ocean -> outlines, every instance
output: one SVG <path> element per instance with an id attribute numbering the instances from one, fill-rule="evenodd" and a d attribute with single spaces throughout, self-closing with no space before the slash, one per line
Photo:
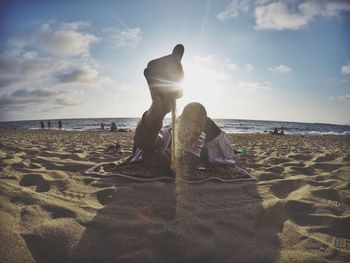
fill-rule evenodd
<path id="1" fill-rule="evenodd" d="M 295 122 L 275 121 L 253 120 L 231 119 L 213 119 L 221 129 L 228 133 L 259 133 L 272 130 L 276 127 L 280 130 L 283 126 L 284 134 L 323 134 L 346 135 L 350 134 L 350 125 L 341 125 L 317 123 L 307 123 Z M 111 122 L 115 122 L 118 128 L 134 130 L 140 118 L 85 118 L 83 119 L 62 119 L 63 130 L 76 131 L 99 131 L 102 122 L 103 124 L 104 122 L 105 130 L 109 130 Z M 31 129 L 40 129 L 40 120 L 29 120 L 27 121 L 22 121 L 0 122 L 0 128 Z M 51 119 L 51 129 L 58 129 L 58 119 Z M 171 119 L 165 119 L 164 124 L 170 123 Z M 47 130 L 47 120 L 44 120 L 45 127 Z"/>

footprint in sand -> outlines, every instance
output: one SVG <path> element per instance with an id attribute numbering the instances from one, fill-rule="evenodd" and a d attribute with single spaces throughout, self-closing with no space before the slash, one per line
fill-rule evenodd
<path id="1" fill-rule="evenodd" d="M 302 161 L 307 161 L 312 159 L 312 155 L 308 154 L 292 154 L 288 155 L 288 158 L 291 158 L 295 160 Z"/>
<path id="2" fill-rule="evenodd" d="M 337 190 L 330 188 L 325 188 L 327 189 L 312 190 L 311 192 L 314 196 L 326 199 L 336 201 L 334 202 L 339 202 L 340 200 L 339 194 Z"/>
<path id="3" fill-rule="evenodd" d="M 295 171 L 296 171 L 301 174 L 303 175 L 307 175 L 310 176 L 315 174 L 315 169 L 312 167 L 305 167 L 291 166 L 290 168 Z"/>
<path id="4" fill-rule="evenodd" d="M 290 193 L 300 188 L 304 183 L 303 181 L 299 180 L 284 180 L 286 181 L 281 181 L 275 182 L 273 186 L 271 188 L 272 193 L 277 197 L 281 199 L 283 199 L 287 197 Z"/>
<path id="5" fill-rule="evenodd" d="M 312 166 L 313 168 L 322 170 L 328 172 L 334 171 L 340 168 L 340 165 L 336 164 L 326 163 L 317 163 Z"/>
<path id="6" fill-rule="evenodd" d="M 284 171 L 284 167 L 277 165 L 270 167 L 265 170 L 267 171 L 278 174 L 282 174 Z"/>
<path id="7" fill-rule="evenodd" d="M 50 190 L 50 185 L 49 181 L 44 178 L 41 174 L 24 174 L 22 178 L 19 183 L 22 186 L 35 186 L 36 188 L 36 192 L 46 192 Z"/>
<path id="8" fill-rule="evenodd" d="M 325 154 L 327 155 L 318 156 L 315 160 L 315 162 L 326 162 L 333 161 L 337 158 L 334 155 L 330 154 Z"/>
<path id="9" fill-rule="evenodd" d="M 267 162 L 273 164 L 273 165 L 277 165 L 289 162 L 292 160 L 288 158 L 272 158 L 268 160 L 267 161 Z"/>
<path id="10" fill-rule="evenodd" d="M 320 181 L 316 180 L 308 180 L 307 183 L 312 186 L 320 186 L 329 187 L 336 184 L 338 182 L 335 180 Z"/>
<path id="11" fill-rule="evenodd" d="M 112 188 L 109 188 L 97 191 L 96 194 L 97 201 L 102 205 L 104 205 L 106 204 L 111 200 L 113 196 L 112 195 L 116 190 L 116 188 L 114 187 L 110 187 Z"/>
<path id="12" fill-rule="evenodd" d="M 48 212 L 51 216 L 53 219 L 60 218 L 76 218 L 76 213 L 72 210 L 68 208 L 61 206 L 53 204 L 46 204 L 41 207 Z"/>
<path id="13" fill-rule="evenodd" d="M 288 212 L 289 211 L 293 218 L 294 217 L 299 217 L 300 214 L 306 215 L 313 212 L 314 208 L 314 206 L 312 203 L 299 200 L 287 200 L 285 206 Z"/>

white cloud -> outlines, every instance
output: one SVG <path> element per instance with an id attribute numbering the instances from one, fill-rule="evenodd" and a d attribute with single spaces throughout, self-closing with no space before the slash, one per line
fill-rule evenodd
<path id="1" fill-rule="evenodd" d="M 225 7 L 225 9 L 218 14 L 217 15 L 216 17 L 221 21 L 224 21 L 231 18 L 237 17 L 241 11 L 247 12 L 249 8 L 249 0 L 231 0 L 229 4 Z"/>
<path id="2" fill-rule="evenodd" d="M 68 106 L 72 106 L 82 104 L 79 100 L 77 92 L 73 91 L 62 90 L 44 89 L 20 89 L 10 94 L 4 95 L 0 97 L 0 107 L 1 111 L 22 110 L 22 111 L 30 107 L 39 107 L 45 105 L 56 105 L 57 107 Z"/>
<path id="3" fill-rule="evenodd" d="M 8 49 L 0 53 L 0 119 L 7 119 L 11 116 L 25 116 L 28 111 L 39 116 L 43 113 L 53 109 L 68 113 L 67 106 L 81 105 L 81 101 L 85 101 L 91 99 L 91 94 L 85 94 L 86 87 L 98 87 L 115 85 L 113 80 L 100 72 L 102 66 L 97 63 L 90 52 L 92 44 L 101 40 L 89 31 L 90 27 L 88 22 L 77 21 L 68 23 L 60 23 L 52 22 L 41 25 L 36 24 L 36 28 L 28 29 L 28 33 L 16 39 L 10 39 Z"/>
<path id="4" fill-rule="evenodd" d="M 105 28 L 104 31 L 105 32 L 109 34 L 108 36 L 112 41 L 114 46 L 118 48 L 125 47 L 137 47 L 139 44 L 141 40 L 141 29 L 139 28 L 133 28 L 122 30 L 118 28 Z"/>
<path id="5" fill-rule="evenodd" d="M 90 45 L 101 40 L 102 39 L 95 36 L 95 35 L 84 32 L 78 30 L 87 25 L 82 22 L 75 22 L 59 25 L 55 28 L 49 24 L 43 24 L 36 33 L 33 39 L 33 45 L 43 51 L 47 53 L 52 55 L 65 56 L 75 56 L 89 53 Z"/>
<path id="6" fill-rule="evenodd" d="M 271 90 L 271 83 L 269 82 L 254 82 L 240 81 L 238 84 L 238 88 L 243 89 L 241 90 L 246 91 L 250 93 L 254 93 L 260 91 L 266 91 Z"/>
<path id="7" fill-rule="evenodd" d="M 330 96 L 330 100 L 346 101 L 349 101 L 350 99 L 350 94 L 344 94 L 346 95 L 334 96 Z"/>
<path id="8" fill-rule="evenodd" d="M 248 71 L 253 71 L 254 68 L 252 64 L 248 63 L 246 63 L 244 67 L 245 70 Z"/>
<path id="9" fill-rule="evenodd" d="M 52 58 L 48 57 L 39 57 L 37 53 L 35 52 L 8 51 L 0 54 L 0 88 L 3 88 L 15 85 L 31 85 L 46 81 L 48 76 L 56 70 L 61 67 L 61 61 L 56 61 Z"/>
<path id="10" fill-rule="evenodd" d="M 308 24 L 308 23 L 312 16 L 301 14 L 297 14 L 290 11 L 285 3 L 271 3 L 265 6 L 260 6 L 256 7 L 255 11 L 256 23 L 256 29 L 272 29 L 276 30 L 291 29 L 298 29 Z"/>
<path id="11" fill-rule="evenodd" d="M 17 51 L 8 51 L 0 54 L 0 89 L 14 86 L 15 87 L 27 88 L 29 89 L 34 85 L 44 85 L 49 86 L 56 82 L 63 84 L 81 84 L 99 87 L 103 85 L 113 84 L 113 80 L 107 76 L 103 76 L 94 68 L 99 66 L 90 58 L 86 59 L 84 58 L 68 59 L 57 57 L 41 57 L 34 51 L 27 52 Z"/>
<path id="12" fill-rule="evenodd" d="M 350 74 L 350 62 L 349 60 L 347 64 L 342 66 L 341 69 L 341 73 L 344 74 Z"/>
<path id="13" fill-rule="evenodd" d="M 100 39 L 89 33 L 83 32 L 81 30 L 89 27 L 89 22 L 76 21 L 68 23 L 45 23 L 32 31 L 32 36 L 23 37 L 19 39 L 10 40 L 12 50 L 10 50 L 0 53 L 0 88 L 14 87 L 30 89 L 34 85 L 51 86 L 56 83 L 67 84 L 75 84 L 95 86 L 99 87 L 103 85 L 114 84 L 110 77 L 102 76 L 97 70 L 99 66 L 94 60 L 89 49 L 91 44 Z M 44 56 L 42 50 L 49 54 Z"/>
<path id="14" fill-rule="evenodd" d="M 350 11 L 350 2 L 346 1 L 317 1 L 312 0 L 308 1 L 303 1 L 297 5 L 293 5 L 281 2 L 275 2 L 264 5 L 257 6 L 255 9 L 256 29 L 261 30 L 283 30 L 288 29 L 295 30 L 306 27 L 316 16 L 334 16 L 343 11 Z"/>
<path id="15" fill-rule="evenodd" d="M 268 70 L 273 72 L 282 73 L 287 73 L 292 71 L 292 70 L 289 66 L 283 65 L 278 65 L 280 66 L 273 67 L 269 67 Z"/>
<path id="16" fill-rule="evenodd" d="M 59 83 L 80 84 L 86 84 L 96 86 L 98 87 L 104 84 L 111 84 L 114 82 L 108 77 L 104 76 L 100 76 L 98 72 L 94 69 L 88 66 L 85 66 L 81 68 L 76 68 L 68 72 L 62 72 L 56 75 L 56 78 Z"/>
<path id="17" fill-rule="evenodd" d="M 231 74 L 235 71 L 237 67 L 236 64 L 232 63 L 228 58 L 224 60 L 224 61 L 214 57 L 212 54 L 205 56 L 200 56 L 196 55 L 194 58 L 194 64 L 195 70 L 197 75 L 202 75 L 208 77 L 209 75 L 211 79 L 219 81 L 227 80 L 231 78 Z"/>

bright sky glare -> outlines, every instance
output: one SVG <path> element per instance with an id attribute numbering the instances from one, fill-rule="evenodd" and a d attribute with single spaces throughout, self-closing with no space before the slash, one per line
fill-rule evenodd
<path id="1" fill-rule="evenodd" d="M 169 54 L 177 43 L 185 45 L 185 53 L 182 61 L 185 73 L 184 97 L 178 100 L 179 113 L 188 102 L 197 101 L 206 106 L 209 117 L 220 118 L 299 121 L 350 124 L 350 2 L 345 0 L 299 0 L 295 1 L 285 0 L 217 0 L 177 0 L 81 1 L 4 1 L 0 6 L 0 121 L 60 118 L 115 117 L 140 117 L 150 104 L 151 100 L 143 71 L 149 60 Z"/>

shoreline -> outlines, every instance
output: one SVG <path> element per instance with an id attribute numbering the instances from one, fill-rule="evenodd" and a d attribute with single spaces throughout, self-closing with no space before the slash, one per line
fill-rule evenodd
<path id="1" fill-rule="evenodd" d="M 27 129 L 23 128 L 8 128 L 0 127 L 0 132 L 5 131 L 23 131 L 32 132 L 30 131 L 39 132 L 66 132 L 79 133 L 79 132 L 83 133 L 87 132 L 88 133 L 95 133 L 99 134 L 110 133 L 118 133 L 116 134 L 125 133 L 134 133 L 136 129 L 130 129 L 127 131 L 122 131 L 112 132 L 107 129 L 103 130 L 86 130 L 62 129 L 55 128 L 47 129 L 33 128 Z M 281 137 L 288 136 L 311 136 L 309 137 L 316 136 L 345 136 L 350 137 L 350 133 L 310 133 L 289 133 L 287 132 L 283 135 L 274 135 L 267 132 L 224 132 L 228 135 L 264 135 Z"/>

